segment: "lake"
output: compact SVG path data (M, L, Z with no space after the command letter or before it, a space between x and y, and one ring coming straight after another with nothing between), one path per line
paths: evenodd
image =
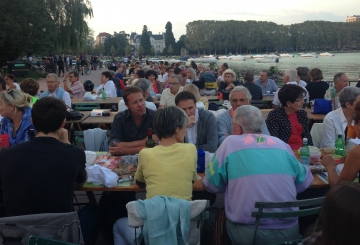
M312 58L306 59L297 54L294 54L294 58L280 58L278 63L258 63L253 59L246 59L246 61L241 61L221 60L217 61L217 65L220 66L225 62L227 62L230 68L237 72L245 73L248 70L252 70L256 76L260 71L264 69L268 70L272 66L278 66L280 71L284 71L287 69L291 69L299 67L306 67L310 69L314 68L318 68L322 70L325 81L332 81L335 74L339 72L344 72L348 76L349 80L353 81L357 81L359 79L360 71L360 53L336 53L335 56L329 57L323 57L318 55L318 58Z

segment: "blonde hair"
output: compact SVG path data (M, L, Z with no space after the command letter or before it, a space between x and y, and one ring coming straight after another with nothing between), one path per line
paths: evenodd
M233 82L234 81L236 80L236 76L235 72L231 69L228 69L224 71L222 75L222 78L224 82L225 80L225 75L227 74L231 74L233 78Z
M195 78L196 74L194 69L192 68L187 68L188 74L189 79L192 80ZM189 73L191 76L192 77L189 77Z
M196 101L197 102L201 101L200 100L200 94L198 88L193 84L188 84L184 86L183 91L188 91L192 93L193 94L194 94Z
M7 90L0 93L0 102L3 106L4 103L9 105L10 104L14 104L15 108L15 114L17 110L23 111L29 106L32 101L32 97L28 94L16 89L12 89L14 90Z

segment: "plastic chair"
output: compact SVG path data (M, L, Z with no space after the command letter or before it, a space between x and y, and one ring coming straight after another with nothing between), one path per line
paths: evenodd
M323 123L314 123L312 126L310 133L312 138L313 144L314 146L319 147L320 147L323 137Z
M190 202L190 226L189 233L187 239L187 245L200 244L200 239L201 235L200 233L204 220L209 218L209 212L205 210L210 206L210 202L207 200L195 200ZM136 201L132 201L127 204L126 207L128 211L128 225L134 228L143 227L144 221L140 217L137 211L136 205ZM135 231L135 239L136 241L137 235Z
M277 218L282 219L287 218L308 216L320 213L321 207L324 197L319 197L321 198L308 199L296 201L284 202L255 202L255 208L258 208L258 211L252 212L250 216L256 218L254 230L254 234L252 244L255 244L257 230L260 223L260 218ZM309 207L303 209L292 211L268 211L263 209L284 208L294 208L296 207ZM291 241L294 242L298 242L302 240ZM317 225L317 221L314 230L315 231Z

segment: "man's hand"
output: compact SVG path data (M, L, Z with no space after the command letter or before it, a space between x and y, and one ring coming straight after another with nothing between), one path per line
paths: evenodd
M111 153L111 155L123 155L122 152L123 154L122 150L123 146L122 148L122 143L120 142L114 142L116 141L113 142L114 146L113 147L109 146L109 153Z
M64 143L69 144L70 144L68 136L68 130L64 128L60 128L59 131L59 136L58 140Z
M153 133L152 138L155 142L156 145L158 145L159 141L159 139L157 135L155 133L154 135Z
M337 167L336 166L336 164L334 160L330 155L327 155L323 157L321 163L326 169L333 168Z
M188 128L192 127L195 123L196 120L195 115L192 115L188 117L189 119L189 123L187 127Z
M64 82L66 80L67 82L68 75L70 74L66 73L64 77Z

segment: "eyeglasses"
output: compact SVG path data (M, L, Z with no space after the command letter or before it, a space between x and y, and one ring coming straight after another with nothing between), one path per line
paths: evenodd
M171 82L167 83L170 85L168 86L174 86L180 83L169 83Z
M13 99L15 99L14 95L13 92L14 94L13 90L7 90L7 93L13 97Z

